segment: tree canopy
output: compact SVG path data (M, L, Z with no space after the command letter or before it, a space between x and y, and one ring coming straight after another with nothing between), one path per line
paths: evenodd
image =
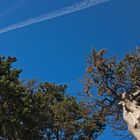
M94 49L92 51L87 60L88 65L86 71L83 82L84 86L84 100L78 100L74 97L67 94L67 85L57 85L54 83L50 83L46 82L42 83L34 80L25 81L20 79L20 74L22 70L13 68L12 64L16 61L16 57L0 57L0 138L8 140L51 140L55 139L60 140L80 140L86 140L95 139L102 133L105 128L106 124L111 125L115 130L127 130L127 126L123 118L123 106L119 102L130 101L135 101L140 107L140 98L138 93L135 97L132 93L136 93L140 88L140 48L137 48L134 54L126 54L122 60L117 60L116 57L106 57L106 50L102 50L98 52ZM128 114L129 114L130 110L129 106L125 108ZM125 92L125 100L121 97Z
M127 128L126 124L123 119L123 112L122 105L118 104L122 101L122 95L125 91L126 97L130 99L131 100L136 100L140 105L140 99L138 96L134 98L132 93L133 93L140 89L140 48L137 48L135 52L130 54L126 54L122 60L119 60L115 57L110 57L110 58L106 56L106 51L108 50L100 50L98 53L94 48L91 53L87 58L87 67L83 82L84 84L84 91L89 99L87 102L89 102L94 108L95 109L96 107L97 112L100 112L106 115L106 121L107 122L116 130L127 130Z
M93 113L89 108L86 103L78 101L73 97L66 94L66 85L57 85L53 83L47 83L49 82L41 83L37 82L33 80L27 81L20 80L20 73L23 71L18 69L13 68L12 64L16 61L16 57L0 57L0 135L1 139L12 140L38 140L44 139L48 140L55 139L59 140L66 139L70 140L75 139L94 139L100 134L101 134L105 127L105 120L103 115L99 113Z

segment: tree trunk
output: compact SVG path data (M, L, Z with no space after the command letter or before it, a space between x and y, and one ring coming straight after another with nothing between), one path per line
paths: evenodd
M126 121L128 128L128 129L134 136L137 140L140 140L140 90L137 91L137 92L130 94L132 95L128 95L125 93L123 93L122 97L123 113L124 120Z

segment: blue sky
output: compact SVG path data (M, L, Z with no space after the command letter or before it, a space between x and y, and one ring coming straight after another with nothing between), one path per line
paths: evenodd
M108 56L115 55L121 58L125 53L130 52L137 46L140 45L140 0L110 0L109 2L74 13L43 22L36 24L23 28L16 30L11 31L6 33L0 34L0 54L6 56L17 56L18 61L15 66L23 69L23 74L22 72L21 78L26 79L37 79L41 81L47 81L59 83L65 83L69 85L68 91L72 94L76 96L77 92L81 90L81 86L79 82L78 82L82 77L84 73L86 64L85 58L90 52L91 48L101 49L106 48L108 49ZM6 27L6 26L46 13L71 5L75 2L79 2L81 0L12 0L0 0L0 28ZM110 139L117 140L120 138L112 136L110 130L108 130L97 140Z

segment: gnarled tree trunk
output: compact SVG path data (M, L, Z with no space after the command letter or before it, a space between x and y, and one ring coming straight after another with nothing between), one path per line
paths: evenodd
M126 122L128 126L128 130L132 133L137 140L140 140L140 90L138 90L138 91L129 95L128 95L125 93L122 94L122 99L123 111L123 115L124 119Z

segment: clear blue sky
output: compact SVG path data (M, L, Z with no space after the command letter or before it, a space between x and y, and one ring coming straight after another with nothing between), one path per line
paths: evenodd
M121 58L125 53L130 52L137 46L140 45L140 0L111 0L107 3L103 4L81 11L40 23L32 25L27 27L2 34L0 34L0 54L5 56L15 56L19 59L15 66L24 70L20 78L29 79L33 79L35 78L41 81L47 81L59 83L65 83L69 85L69 91L74 95L82 89L77 79L81 79L84 73L86 64L85 61L85 57L89 54L92 47L96 48L97 50L105 48L108 48L108 55L115 55ZM73 4L77 0L0 0L0 29L8 25L25 20L32 17L62 8L69 5ZM114 140L118 140L120 138L112 136L111 132L108 129L98 140L110 139Z

